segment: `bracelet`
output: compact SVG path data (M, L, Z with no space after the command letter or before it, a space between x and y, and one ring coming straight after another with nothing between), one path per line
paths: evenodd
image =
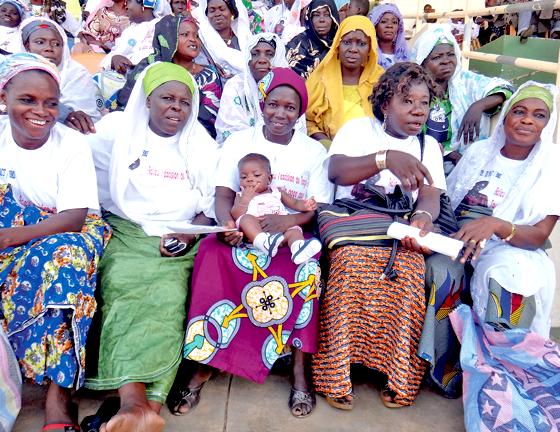
M431 213L425 210L415 210L410 217L410 221L411 220L417 215L420 214L424 214L428 216L429 216L431 222L433 222L433 217Z
M512 223L511 224L511 228L512 226L511 232L507 237L502 239L503 242L508 242L512 240L516 233L516 225Z
M384 150L379 152L375 153L375 163L378 170L381 171L387 168L386 163L387 154L388 150Z

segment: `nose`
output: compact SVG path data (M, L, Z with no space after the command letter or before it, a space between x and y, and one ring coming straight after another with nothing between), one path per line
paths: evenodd
M415 116L423 116L426 114L426 110L422 104L420 103L414 103L412 106L411 110L411 114Z
M44 117L48 116L47 107L45 103L43 101L33 105L32 113L39 117Z

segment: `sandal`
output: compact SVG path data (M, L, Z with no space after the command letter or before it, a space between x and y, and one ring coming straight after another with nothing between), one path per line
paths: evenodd
M380 393L380 397L382 402L385 407L393 409L402 408L406 405L397 404L394 400L396 396L396 393L392 390L390 389L388 385L385 385L381 391Z
M200 393L205 383L204 383L199 386L194 388L187 388L179 391L175 397L171 399L168 403L168 407L171 413L176 416L181 416L186 414L196 407L200 400ZM181 411L181 408L185 407L189 407L187 411Z
M44 426L41 431L63 432L77 432L81 431L79 426L75 424L63 423L52 423L54 424L49 424Z
M353 409L353 400L346 397L338 398L334 398L327 396L326 401L329 405L333 407L341 410L345 410L349 411Z
M304 418L310 415L313 411L316 405L316 400L314 392L310 392L298 390L293 387L291 387L289 399L288 403L293 416L299 418ZM304 415L302 409L297 405L303 405L308 407L308 412Z
M116 397L109 397L103 401L101 405L95 414L85 417L82 421L80 425L83 432L99 432L101 425L108 422L112 417L116 415L120 408L120 398Z

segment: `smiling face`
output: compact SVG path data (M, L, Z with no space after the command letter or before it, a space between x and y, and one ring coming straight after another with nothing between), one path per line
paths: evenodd
M20 147L28 149L37 149L46 142L52 128L55 124L58 116L59 87L55 80L45 72L31 70L20 73L10 80L0 94L0 100L7 106L13 137L15 141Z
M30 35L25 47L28 52L41 55L49 60L56 65L59 66L62 60L63 50L63 41L61 35L55 30L48 28L39 28Z
M299 116L300 105L301 103L298 93L292 88L287 86L280 86L271 91L267 96L264 104L263 115L267 136L285 137L291 134Z
M201 43L199 37L197 26L193 22L187 21L182 21L179 27L178 34L178 43L176 55L184 59L188 59L190 60L196 58L200 52Z
M239 183L242 188L253 187L255 188L255 192L262 193L266 191L272 181L272 175L268 170L266 164L262 161L252 159L244 162L239 166Z
M446 83L452 77L457 65L457 59L455 53L454 46L451 44L440 44L435 47L424 61L422 65L430 71L438 83Z
M170 81L161 85L153 91L147 99L146 104L149 111L149 126L152 131L158 135L164 137L168 137L176 135L186 125L192 110L192 95L188 87L183 83L176 81Z
M386 132L392 136L399 138L404 138L419 134L428 118L429 111L430 97L429 89L425 82L416 82L411 84L408 94L395 94L386 106L381 109L386 116Z
M207 8L207 17L210 23L215 30L219 32L229 27L231 27L231 23L233 15L223 0L209 0Z
M381 18L376 27L376 34L379 41L384 42L393 42L396 38L399 26L399 21L397 17L391 13L385 13Z
M338 51L339 53L339 58L343 68L350 70L364 67L367 62L370 49L370 42L369 37L365 35L365 33L360 30L356 30L345 34L341 39Z
M319 37L323 38L327 36L332 26L333 21L329 9L326 5L315 10L311 14L311 21L313 28Z
M275 49L269 44L265 42L259 42L256 46L252 48L250 52L251 58L248 64L253 77L257 82L263 78L272 68L272 60L275 54Z
M21 17L16 7L9 3L5 3L0 6L0 26L3 26L13 28L18 26L21 22Z
M529 98L517 102L509 111L504 120L504 132L506 136L506 146L511 146L530 150L540 139L541 134L550 119L550 113L548 108L542 100L535 98Z

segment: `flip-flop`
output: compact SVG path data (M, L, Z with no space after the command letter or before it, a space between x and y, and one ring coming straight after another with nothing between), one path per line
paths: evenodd
M402 405L395 402L394 399L395 391L391 391L387 384L381 391L380 394L380 398L384 406L391 409L396 409L405 407L405 405Z
M292 415L297 418L304 418L310 415L313 411L316 405L316 401L315 394L312 392L298 390L291 386L290 394L288 402ZM297 414L297 405L304 405L308 407L308 412L305 414Z
M186 414L193 410L200 402L200 394L205 382L199 386L194 388L187 388L179 391L175 398L169 402L168 407L171 413L176 416L181 416ZM189 409L185 412L181 412L181 408L186 407L185 406Z

